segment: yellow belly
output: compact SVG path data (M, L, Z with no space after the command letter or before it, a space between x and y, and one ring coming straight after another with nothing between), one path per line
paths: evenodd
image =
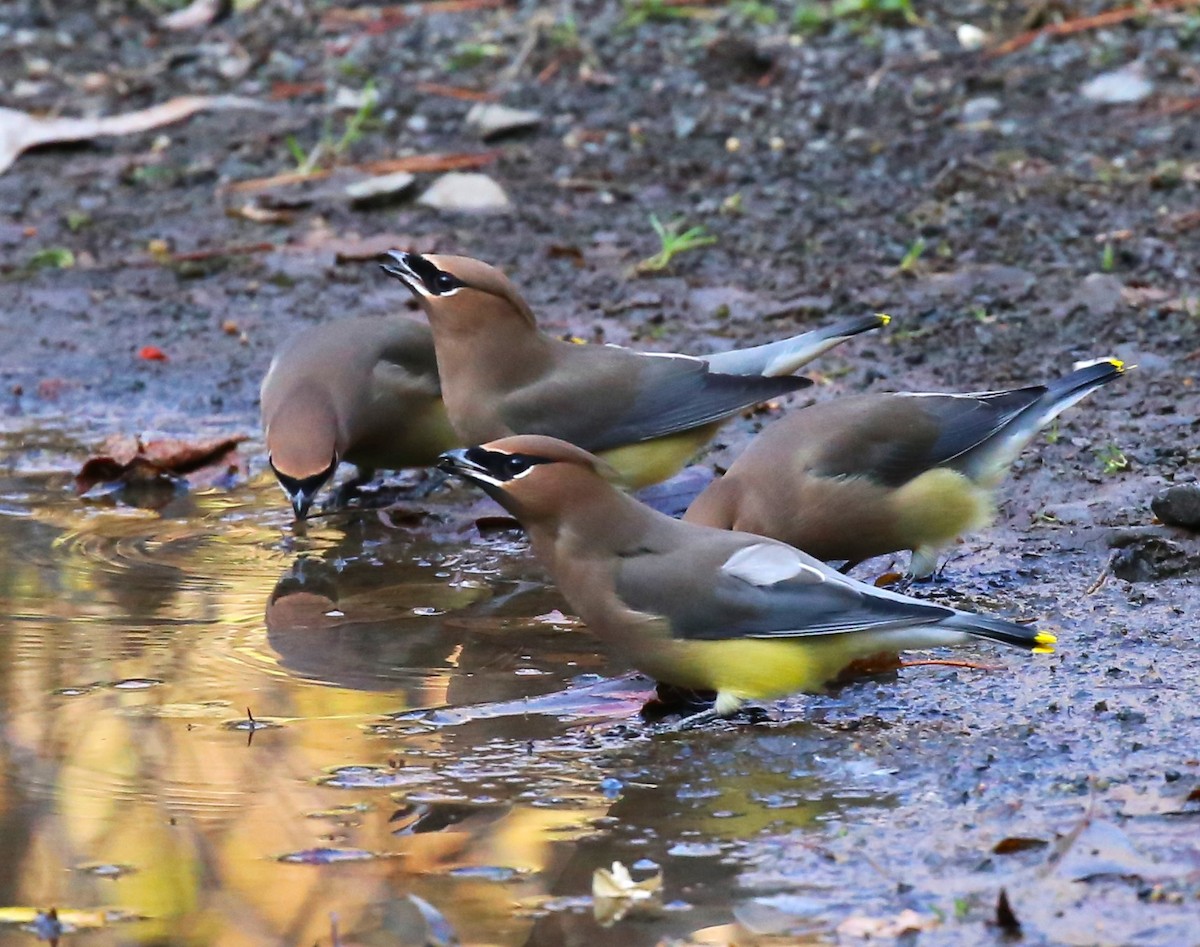
M627 445L603 452L599 456L618 471L625 487L635 490L666 480L675 474L714 436L721 425L719 422L649 441Z
M891 502L902 535L909 548L940 547L963 534L986 526L994 516L989 492L961 474L948 468L934 468L908 482L893 494Z
M805 639L742 639L719 641L675 641L661 645L635 662L639 669L659 680L695 690L714 690L737 700L767 700L798 692L818 693L852 661L880 650L873 636L849 634Z

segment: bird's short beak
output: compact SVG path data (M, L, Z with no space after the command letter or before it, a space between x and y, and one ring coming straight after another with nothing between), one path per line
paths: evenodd
M303 490L299 490L294 493L288 494L290 499L297 519L302 520L306 519L307 514L315 498L315 492L310 493Z
M437 468L444 472L455 475L474 482L485 480L490 483L492 479L485 467L469 459L468 449L462 448L447 451L441 454L437 462Z
M376 260L384 271L399 280L415 293L420 293L421 281L414 270L410 262L410 253L393 249L379 255Z

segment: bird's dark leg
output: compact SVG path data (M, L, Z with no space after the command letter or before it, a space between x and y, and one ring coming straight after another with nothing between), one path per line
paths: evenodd
M355 476L341 484L334 492L331 498L332 504L338 508L347 506L350 502L358 497L361 488L373 480L376 472L373 468L357 467Z

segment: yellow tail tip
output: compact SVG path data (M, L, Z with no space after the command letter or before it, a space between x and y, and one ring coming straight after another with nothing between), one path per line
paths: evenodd
M1057 641L1057 637L1051 633L1045 632L1038 632L1034 637L1035 647L1031 650L1035 653L1052 653L1056 650L1053 646Z
M880 312L875 314L880 321L881 327L886 327L892 321L892 317L885 313Z

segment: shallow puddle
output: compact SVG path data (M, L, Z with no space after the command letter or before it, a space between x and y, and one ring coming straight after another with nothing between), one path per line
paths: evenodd
M263 480L234 491L182 495L155 513L74 496L68 473L83 455L64 435L16 434L0 446L11 467L0 475L0 639L4 822L0 906L57 910L82 943L330 944L343 943L438 943L437 915L420 912L421 898L465 944L652 944L730 920L744 841L888 804L887 784L861 755L807 724L683 735L650 735L635 715L649 688L600 657L592 639L557 610L563 607L513 531L473 532L462 490L428 504L433 518L366 512L317 518L303 533L293 528L277 487ZM593 871L614 861L665 877L662 906L610 928L599 926L590 899ZM0 943L28 943L27 915L0 911Z

